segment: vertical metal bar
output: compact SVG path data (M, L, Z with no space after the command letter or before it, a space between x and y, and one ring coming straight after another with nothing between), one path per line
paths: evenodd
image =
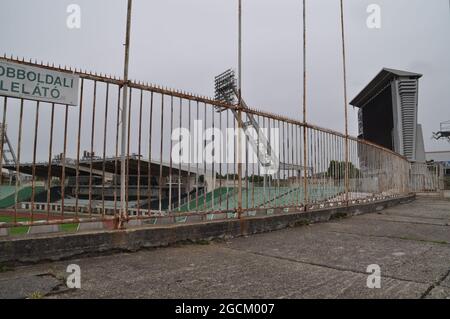
M328 178L327 172L329 160L329 152L328 133L323 131L322 132L323 157L321 158L322 164L322 170L323 190L324 194L323 199L324 202L328 202L330 197L329 181Z
M361 181L364 179L363 174L363 168L361 156L360 152L361 148L360 142L358 140L356 143L356 153L358 165L359 170L358 175L358 185L360 186L359 188L361 193L364 192L364 188L362 187L361 186Z
M325 177L322 173L324 172L325 161L326 151L326 147L324 135L323 131L319 131L319 145L321 152L321 153L319 157L320 165L320 169L319 173L321 186L321 200L323 201L327 194L326 193Z
M355 186L354 182L355 176L355 169L356 167L353 160L354 158L354 145L353 140L349 140L349 171L348 173L349 177L349 199L350 201L354 200L356 196L355 191ZM354 183L350 183L352 181ZM384 158L384 153L383 156Z
M285 127L285 123L283 120L280 124L282 129L282 133L283 149L282 148L283 156L282 154L283 159L283 163L286 165L290 164L286 158L286 144L288 144L288 137L286 137ZM287 166L285 166L283 170L283 184L287 183L286 182L286 170ZM281 200L282 200L282 197L283 191L280 186L279 188L278 199ZM283 202L284 201L281 201L281 205L278 206L282 206Z
M38 100L36 103L35 124L34 134L33 153L32 174L32 186L31 207L31 212L30 221L33 222L34 220L34 210L35 194L35 190L36 168L36 163L37 143L38 135L39 117L39 113L40 103Z
M263 177L263 201L264 205L262 206L266 207L267 205L267 192L266 183L268 178L270 178L270 175L266 174L266 172L264 172ZM263 116L262 119L263 126L266 130L268 138L270 139L270 133L269 129L266 125L266 117ZM258 176L261 176L261 166L259 162L258 163ZM266 152L268 153L268 149L266 144L264 147ZM260 139L260 137L258 134L258 139Z
M298 164L294 155L294 148L297 146L294 140L294 128L293 124L290 124L291 132L291 163L295 165L297 165ZM295 179L296 181L295 170L296 169L291 169L292 175L292 181L294 184L295 185L296 184ZM293 207L295 202L295 197L292 196L292 192L294 192L295 191L291 190L290 191L291 197L290 195L291 201L290 203Z
M343 72L343 80L344 98L345 120L345 182L346 202L348 206L349 188L349 164L348 159L349 161L348 136L348 117L347 94L347 84L346 63L345 40L344 17L344 11L343 0L340 0L341 27L342 43Z
M318 165L319 191L319 201L323 201L324 188L323 177L321 173L323 172L323 167L324 151L325 149L323 141L323 133L322 131L318 131Z
M238 112L238 154L238 164L237 162L238 170L238 203L237 210L239 219L241 218L242 210L242 151L241 147L242 115L242 56L242 0L238 0L238 104L239 108L237 114Z
M329 164L331 161L331 151L330 134L326 133L325 133L326 153L326 157L324 161L324 171L325 175L324 177L326 185L327 196L327 200L328 202L331 198L332 191L331 187L331 183L329 173L328 175Z
M285 202L285 206L292 206L292 196L291 179L293 176L292 164L294 164L294 161L291 155L293 155L292 150L293 137L292 134L292 126L290 123L286 123L286 152L288 163L287 179L286 183L286 187L289 187L284 191L288 194Z
M284 144L283 151L284 155L283 155L285 163L286 163L286 168L283 173L283 189L281 189L281 206L286 206L286 198L287 200L288 196L283 195L287 193L288 189L288 183L290 175L290 171L289 167L290 161L289 153L290 155L289 148L290 141L289 138L289 129L288 125L289 124L284 121L282 121L282 127Z
M107 143L107 126L108 122L109 100L109 83L107 83L106 87L105 108L104 126L103 147L103 151L102 172L102 216L106 215L105 214L105 180L106 160L105 162L106 157Z
M310 170L310 174L309 183L313 188L314 184L314 172L315 168L314 161L314 146L313 133L313 129L308 129L309 133L309 159L311 168ZM309 201L312 205L314 199L313 194L314 196L314 189L312 188L310 194L311 192L311 195Z
M299 139L299 134L300 134L298 125L295 125L295 148L296 146L295 155L295 161L297 165L301 165L300 154L301 146L300 148ZM300 178L300 171L298 168L296 171L296 206L299 207L300 203L300 199L299 194L300 194L299 190Z
M96 104L97 80L96 82L95 80L94 83L93 104L92 113L91 134L90 155L90 160L89 181L89 198L88 211L90 217L92 214L92 186L93 168L94 146L95 130L95 126Z
M118 166L118 162L119 142L119 138L120 116L120 107L121 93L121 89L119 85L118 90L117 108L116 127L116 135L115 148L114 169L114 178L113 182L114 186L114 216L117 221L118 216L117 211L117 186Z
M212 162L212 170L211 174L213 186L212 187L212 192L211 209L213 212L215 207L214 202L215 198L214 195L216 186L215 181L216 183L215 168L215 159L216 151L217 151L215 147L216 144L215 127L214 107L211 107L212 127L212 133L213 131L212 140L213 147Z
M316 202L319 202L321 198L322 192L322 179L320 175L321 169L321 155L322 155L321 151L322 147L321 140L321 132L318 130L315 131L316 151L316 165L317 169L316 172Z
M240 220L242 213L242 132L241 134L242 128L242 113L240 109L238 111L238 133L237 154L237 168L238 172L237 176L238 180L238 203L237 207L238 217Z
M247 134L245 134L245 173L246 201L246 207L248 210L249 206L249 159L249 138ZM246 113L244 113L246 117L246 121L248 121L248 114ZM248 130L248 128L245 128L245 130Z
M290 124L283 121L284 125L283 131L284 129L285 133L286 142L286 146L287 168L288 166L287 172L284 177L285 181L286 189L283 190L283 194L287 194L288 195L281 197L285 199L283 203L284 205L282 206L290 206L290 197L291 199L290 191L290 187L291 171L290 164L292 164L291 157L291 145L292 141L290 137Z
M330 165L335 159L335 147L334 138L333 134L330 134L329 138L330 142ZM336 189L334 181L334 177L332 169L333 169L333 166L331 166L330 173L330 186L334 194L336 193Z
M314 202L317 203L318 199L318 192L320 195L320 182L318 174L320 169L319 164L319 146L318 131L314 129L313 133L314 147L314 168L315 166L314 177L315 182L314 189L314 193L313 191L314 197Z
M275 176L276 173L274 171L273 175L268 175L268 201L267 205L268 207L272 205L270 204L271 202L273 206L274 201L273 203L271 195L272 180L272 176ZM272 138L272 131L270 118L267 118L268 123L268 127L269 145L273 145L271 144ZM271 151L273 151L272 149L271 147ZM279 156L278 157L279 159Z
M285 170L284 166L281 171L280 169L278 173L277 190L276 195L275 206L278 206L279 204L281 181L281 174L283 173L284 176ZM284 131L283 130L281 134L282 148L283 148L282 153L283 162L285 162L285 155L284 151L285 145L284 135ZM281 129L281 125L280 120L277 120L277 125L279 130Z
M317 148L318 154L317 152L318 168L317 176L318 176L319 201L322 201L324 190L323 179L321 174L322 170L323 158L324 145L323 142L322 131L318 130L317 133Z
M252 161L251 166L252 164L252 192L251 207L254 208L255 208L255 162L254 164L255 157L255 153L253 148L252 151ZM256 153L258 157L259 155L259 134L257 134L257 138L256 142L257 144ZM260 117L258 114L257 119L257 123L259 124L260 122ZM258 180L259 178L259 173L258 175ZM262 127L261 126L261 125L258 126Z
M163 211L162 210L162 188L163 180L162 182L163 170L162 166L163 160L163 137L164 117L164 93L161 97L161 116L160 121L161 125L160 138L160 162L159 183L159 212Z
M3 119L1 123L1 127L0 138L0 186L3 182L3 166L4 148L6 129L6 123L7 103L7 98L5 95L4 99L3 110Z
M131 119L132 115L131 111L132 105L132 87L129 87L128 113L127 135L127 152L126 159L125 164L126 162L126 166L125 177L126 175L125 183L126 189L125 196L126 220L128 220L129 195L129 191L130 177L129 173L130 165L130 152L131 142L130 144L131 136Z
M203 211L206 211L206 201L207 191L209 191L209 188L206 188L206 179L207 171L206 158L204 155L205 148L206 146L206 141L203 137L202 139L203 149L202 159L203 163L204 163L203 172L203 187L204 191L203 200ZM207 107L205 102L204 104L204 117L203 128L203 132L206 132L207 118ZM202 218L206 217L203 213Z
M331 159L331 149L330 136L331 135L326 132L325 131L324 136L326 147L324 165L324 179L326 187L326 197L328 203L332 197L332 191L330 177L328 173L330 163Z
M123 83L123 100L122 107L121 146L121 198L120 196L121 204L121 211L118 228L122 228L125 220L127 220L127 203L125 202L126 192L126 178L125 174L126 170L126 160L125 156L126 148L127 117L127 104L128 96L127 98L128 78L129 55L131 20L132 0L128 0L127 11L126 35L125 44L124 70Z
M306 81L307 77L306 62L306 0L303 0L303 122L306 124L307 119L306 118L307 98L306 93L307 85ZM307 146L307 130L306 125L303 125L303 156L304 170L303 174L304 180L304 209L306 212L308 205L308 193L307 184L308 176L307 178L308 172L307 166L308 160L307 162L308 157L307 152L308 147Z
M334 163L332 168L333 180L333 185L337 188L339 196L341 191L338 183L336 186L336 165L338 158L338 145L337 141L338 137L335 135L332 137L333 141L333 155Z
M61 177L61 215L63 219L64 217L64 213L65 207L64 209L65 203L65 179L66 159L67 144L68 124L68 116L69 106L65 104L65 110L64 131L64 139L63 152L63 156L62 161L63 161Z
M315 182L316 177L315 170L316 172L315 155L315 144L314 133L314 129L310 129L309 131L310 151L309 155L311 164L311 173L309 187L310 187L309 194L309 200L311 204L314 204L315 202L316 180Z
M199 207L199 186L198 188L199 180L199 147L197 147L196 150L195 158L196 166L196 210L198 213ZM197 100L196 109L196 118L198 121L199 117L199 103ZM195 141L193 142L195 143L199 143L199 140ZM197 126L193 129L197 130ZM200 137L196 137L199 139L200 139Z
M150 103L149 125L149 149L148 170L148 190L147 188L148 193L147 196L148 208L149 212L151 210L152 194L153 189L152 184L151 176L152 176L151 168L152 162L152 132L153 124L152 126L153 120L153 112L154 94L155 93L151 92Z
M191 174L191 166L190 166L192 158L191 145L191 138L190 136L188 143L189 160L188 161L188 172L187 187L188 207L188 211L190 211L190 207L191 197L190 195L191 191L191 187L190 183L191 179L190 180ZM188 103L188 131L191 132L191 100L189 100Z
M49 141L49 153L48 159L49 167L48 165L47 186L47 220L51 219L50 218L50 211L51 193L51 189L52 167L52 149L53 139L54 121L54 117L55 105L56 104L52 103L51 116L50 134Z
M219 187L220 191L219 196L219 210L223 210L222 207L222 179L223 179L222 175L222 171L223 153L223 138L221 138L220 141L220 150L219 148L220 153L219 172ZM219 123L220 132L222 132L223 134L222 117L222 112L220 112L219 115Z
M173 138L170 138L170 142L169 159L169 204L168 211L171 212L172 210L172 165L173 163L171 151L173 146L172 139ZM170 118L170 134L172 133L173 129L173 96L171 96L171 100L170 111L171 115Z
M345 186L342 181L343 177L343 173L342 168L343 168L342 163L344 163L343 146L343 139L342 137L338 137L337 140L338 146L338 150L339 164L337 168L338 172L337 172L339 179L338 177L339 182L339 186L341 187L343 194L344 195L343 200L345 200Z
M179 159L178 172L178 211L182 210L181 209L181 184L182 178L181 169L181 159ZM179 100L179 127L180 129L183 127L182 118L182 113L183 101L181 97ZM180 133L179 140L180 146L181 144L181 135Z
M140 215L141 203L141 162L142 150L141 146L142 136L142 124L143 102L143 91L141 88L140 92L139 113L138 135L138 170L137 191L137 212L138 216Z
M233 151L234 149L233 156L233 182L234 192L233 199L234 197L233 203L235 211L238 212L238 202L239 192L237 184L238 184L237 177L237 164L238 160L237 149L237 140L238 138L235 133L236 131L236 122L238 121L233 118L233 127L234 131L233 140Z
M226 209L228 212L229 208L229 177L230 173L229 168L228 155L225 156L226 160L226 204ZM226 127L227 129L231 128L229 126L229 121L230 115L228 110L226 110L226 122L227 122ZM228 151L230 140L229 142L229 137L227 133L226 135L226 143L227 149ZM233 192L235 191L233 188Z
M294 143L292 131L292 124L288 123L286 123L287 135L288 140L287 147L287 152L288 160L290 165L289 166L287 184L288 189L286 190L290 193L288 193L287 202L288 206L292 206L292 199L293 201L292 195L293 189L292 191L291 183L294 179L294 172L293 167L292 169L294 163L293 152L293 143Z
M20 114L19 123L18 142L17 147L16 168L16 172L15 191L15 195L14 216L14 223L17 223L17 213L18 197L20 178L21 180L20 173L20 169L21 151L22 131L23 117L23 113L24 101L22 98L20 101Z
M79 205L79 176L80 154L80 144L81 140L82 118L83 102L84 84L84 80L82 77L81 82L80 100L79 113L78 125L77 146L77 152L76 169L76 173L75 198L76 196L75 203L75 213L76 217L78 217Z

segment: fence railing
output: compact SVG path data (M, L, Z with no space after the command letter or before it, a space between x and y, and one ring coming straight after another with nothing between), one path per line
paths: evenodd
M17 155L16 164L5 163L0 153L0 188L0 228L52 224L65 224L98 221L110 221L117 226L119 220L147 220L153 223L191 222L214 219L245 218L249 216L300 211L347 205L405 195L410 191L410 163L403 157L389 150L359 139L283 116L246 108L187 93L132 81L126 86L129 91L127 132L120 132L121 100L124 82L119 79L79 71L43 66L57 71L74 73L80 75L79 106L70 106L3 97L0 108L0 117ZM126 135L126 171L121 172L120 139L122 133ZM120 198L120 174L126 174L126 198ZM120 201L127 202L127 211L120 211ZM267 166L268 159L277 159L272 168ZM43 67L34 63L20 61L20 63ZM259 131L255 132L255 120Z
M410 178L410 188L412 192L437 192L446 188L445 181L444 166L438 163L427 164L423 163L411 163Z

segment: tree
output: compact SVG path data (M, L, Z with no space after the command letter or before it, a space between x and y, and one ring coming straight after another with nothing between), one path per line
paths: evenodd
M336 179L344 179L345 177L345 168L346 164L345 161L341 161L331 160L327 172L327 176ZM360 170L355 167L353 163L349 162L351 163L348 163L348 174L349 178L355 178L360 176Z

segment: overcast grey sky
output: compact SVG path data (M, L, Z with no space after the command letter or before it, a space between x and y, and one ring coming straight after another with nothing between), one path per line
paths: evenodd
M384 66L425 74L420 81L419 122L423 124L426 150L450 149L449 143L430 140L432 131L436 131L441 121L450 120L450 13L449 0L345 0L345 17L348 75L348 92L350 101ZM237 64L237 0L133 0L130 77L213 97L213 77L222 71ZM0 33L1 53L10 54L68 65L121 76L123 65L123 48L126 12L126 0L2 0L0 4ZM301 70L302 0L243 0L243 94L248 104L257 108L301 119L301 97L302 93ZM321 126L343 131L344 115L339 14L339 0L309 0L307 12L308 38L308 121ZM81 29L66 28L66 7L73 2L81 6ZM366 7L373 3L381 5L382 29L368 29ZM350 131L354 136L357 132L356 111L350 107Z

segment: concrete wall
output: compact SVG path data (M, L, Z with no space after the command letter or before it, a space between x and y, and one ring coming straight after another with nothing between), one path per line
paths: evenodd
M37 262L49 260L56 260L85 255L116 252L121 251L134 251L144 248L159 247L185 241L195 241L234 237L272 231L310 223L325 222L331 219L356 215L378 211L394 205L415 199L415 194L404 197L346 207L331 208L306 212L291 212L275 211L273 215L247 218L240 220L215 221L190 224L183 224L112 231L91 232L68 234L35 235L31 237L0 240L0 263L8 263L12 264Z

